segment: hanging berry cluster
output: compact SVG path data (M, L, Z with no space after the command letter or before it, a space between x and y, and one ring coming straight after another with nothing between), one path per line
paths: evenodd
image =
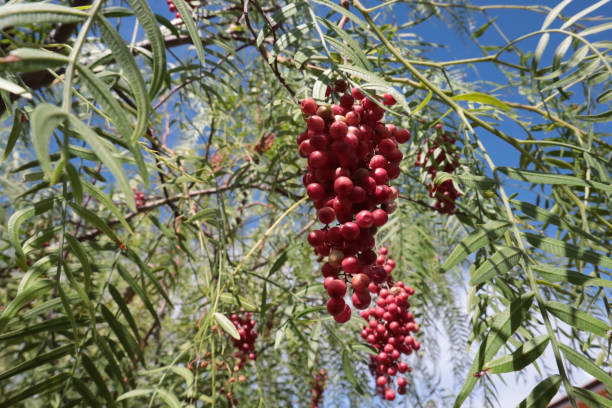
M182 18L181 17L180 13L178 12L175 4L173 0L167 0L168 7L170 11L171 12L175 13L175 17L178 19ZM195 9L201 5L201 1L195 0L185 0L188 5L193 9Z
M376 265L375 241L374 236L378 228L387 222L389 214L396 210L397 189L389 186L389 180L397 178L400 173L399 164L403 156L397 145L409 141L410 131L381 123L385 110L372 100L365 97L356 87L348 95L346 82L338 80L333 90L340 94L339 104L319 106L313 98L306 98L300 104L307 123L307 130L298 136L299 155L307 159L307 170L302 180L307 192L317 211L318 220L325 225L322 229L313 230L308 235L308 241L321 261L328 257L322 268L322 273L325 278L324 286L330 297L327 303L327 309L337 322L344 323L350 319L351 310L344 300L348 282L352 287L352 304L359 309L366 309L371 301L371 295L389 276L383 265ZM396 102L391 94L384 94L382 100L383 105L391 106ZM332 227L335 220L339 224Z
M389 289L383 288L378 290L378 297L375 307L361 312L361 316L369 323L362 328L361 337L380 352L370 356L371 361L370 368L372 374L376 379L377 392L387 400L394 400L395 392L392 387L393 378L399 373L410 371L410 367L401 359L402 355L408 355L420 348L420 343L409 334L413 332L417 332L420 328L414 322L414 315L408 311L410 305L408 298L415 293L413 288L405 286L403 282L399 281ZM407 380L403 377L397 377L397 392L403 395L406 391Z
M311 392L312 396L311 399L311 408L319 408L319 404L321 403L323 397L323 393L326 387L327 383L327 374L326 370L322 369L317 372L314 372L312 376L313 378L311 385Z
M145 205L147 200L145 195L144 192L138 190L134 188L133 189L133 195L136 207L141 207Z
M236 328L241 339L232 339L234 345L237 349L234 355L239 361L237 365L239 370L242 368L247 360L255 360L256 356L254 348L254 343L258 336L258 332L255 328L255 322L252 318L252 313L245 313L245 309L241 309L241 315L234 313L230 315L230 319Z
M431 197L437 199L433 207L441 214L454 214L456 209L455 201L459 198L461 194L456 188L452 180L446 180L438 184L433 182L438 171L445 172L451 174L455 171L459 164L458 160L459 156L457 152L456 139L443 131L441 125L436 125L436 136L432 139L425 139L424 153L420 150L415 163L416 166L422 166L426 173L430 178L430 182L426 185L429 189Z

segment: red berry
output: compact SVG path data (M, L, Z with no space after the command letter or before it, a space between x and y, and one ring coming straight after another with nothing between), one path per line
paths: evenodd
M381 168L385 169L388 165L388 162L386 158L382 155L374 155L370 160L369 165L370 169L375 170L373 169Z
M343 108L348 109L352 109L354 103L354 99L353 96L346 94L345 94L340 97L340 104Z
M333 208L327 207L321 207L323 208L319 209L317 215L320 221L324 224L330 224L335 218L335 212Z
M350 320L351 314L351 310L349 306L345 304L344 308L340 314L334 315L334 320L339 323L344 323Z
M389 179L389 177L387 172L388 171L383 168L377 168L373 170L372 175L377 185L381 185L387 183Z
M318 246L323 244L325 240L325 232L320 230L315 230L309 232L307 239L310 245L314 247Z
M341 226L341 231L343 238L347 240L348 241L354 240L358 238L360 234L360 229L358 225L356 223L352 222L348 222Z
M386 389L385 392L385 399L391 401L395 399L395 392L391 389Z
M337 178L334 182L334 190L339 197L350 197L353 190L353 183L350 178L343 176Z
M338 299L334 298L330 298L327 302L326 304L327 310L330 314L334 316L339 314L343 312L345 309L346 304L342 298Z
M360 273L362 268L357 258L353 257L354 256L350 256L343 259L341 264L344 271L349 274L355 274Z
M345 122L339 121L334 121L330 126L329 130L329 134L332 139L340 140L346 136L348 132L348 126Z
M397 142L401 144L405 143L410 139L411 135L410 131L409 131L405 129L397 129L393 134Z
M370 279L367 275L363 273L355 274L352 278L352 285L354 290L358 292L366 292L370 283Z
M311 183L306 187L307 195L313 200L319 200L325 197L325 190L321 184L317 183Z
M314 116L310 116L307 120L307 126L308 130L318 133L324 131L325 127L325 122L323 118L317 115L312 115Z
M387 222L388 218L388 217L387 213L383 210L381 209L377 209L372 212L373 220L373 224L378 227L383 225Z
M377 385L379 386L383 386L387 384L387 378L384 376L379 376L376 380Z
M346 284L342 281L338 279L334 279L329 281L326 289L331 298L337 298L335 299L343 298L346 293L347 289Z
M387 106L391 106L397 103L394 97L389 93L385 93L383 96L383 104Z
M364 210L359 212L356 216L356 222L359 226L361 228L369 228L373 225L374 219L373 221L373 216L371 212L366 210Z
M408 366L407 363L403 362L399 362L398 365L398 370L400 373L404 373L408 370ZM398 384L399 386L399 381Z
M304 98L306 99L302 100L300 105L301 107L302 112L307 115L313 115L316 113L318 106L315 100L311 98Z
M324 152L316 150L311 153L310 154L308 158L308 164L313 168L318 169L323 168L327 165L328 161L328 155Z
M358 88L353 88L351 91L351 93L354 99L358 100L362 100L364 97L364 95L360 92Z

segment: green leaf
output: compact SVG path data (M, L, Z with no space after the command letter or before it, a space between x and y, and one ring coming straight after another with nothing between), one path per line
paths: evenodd
M53 176L53 171L51 167L49 153L49 143L54 131L65 120L67 116L65 112L59 108L48 104L40 104L35 109L31 117L31 131L33 147L41 168L45 175L47 181L51 180Z
M491 361L484 366L484 370L491 374L497 374L515 371L519 371L526 367L536 360L544 351L548 345L549 339L548 335L542 335L531 339L525 343L521 344L515 351L508 355L503 356Z
M496 21L497 17L495 17L480 27L471 34L472 39L473 38L480 38L491 25Z
M532 269L545 279L552 282L568 282L576 285L585 286L591 286L612 287L612 280L593 277L567 269L557 268L541 264L532 265Z
M516 180L532 183L543 184L560 185L584 187L589 187L608 192L612 192L612 185L584 179L567 175L538 173L538 172L507 167L498 167L497 169L505 174L509 177Z
M576 116L577 119L584 120L590 122L610 122L612 119L612 110L611 110L595 115L590 115ZM607 186L605 191L612 191L612 187L611 186Z
M491 258L487 259L484 263L479 266L477 270L473 272L470 281L470 285L478 285L487 281L495 276L501 276L517 265L521 258L521 253L520 249L512 247L502 247L495 252Z
M174 3L184 22L192 42L195 47L202 66L206 65L205 59L204 50L200 36L197 28L192 17L193 12L190 6L183 0L176 0Z
M123 214L120 209L116 206L111 198L107 195L102 192L99 188L84 179L80 181L87 192L89 194L98 201L108 210L117 217L118 221L123 225L130 234L134 233L133 232L130 226L125 219Z
M608 388L612 388L612 377L589 359L579 352L561 343L559 346L567 359L574 365L581 368L586 372L596 378L600 381Z
M558 375L552 375L542 381L532 389L531 393L516 407L519 408L546 408L548 404L557 393L561 384L561 377Z
M161 325L159 318L145 290L144 291L133 278L125 267L121 264L117 262L117 269L119 273L122 277L128 284L133 291L140 297L143 302L145 306L151 314L154 319ZM137 339L139 334L136 334Z
M612 407L612 401L608 398L599 395L595 393L588 390L577 387L572 387L572 391L576 396L590 407L604 408L608 408Z
M27 270L28 268L25 255L19 238L20 228L21 224L30 218L40 215L52 209L56 201L52 199L45 199L33 205L14 212L10 217L7 224L7 237L10 242L14 246L16 259L18 264L22 270Z
M116 405L105 383L95 365L88 355L83 353L81 356L81 361L83 366L89 375L93 380L97 386L98 394L104 397L107 402L109 406L116 406Z
M141 24L150 42L153 55L153 75L151 81L149 92L150 99L154 97L160 89L166 75L166 55L165 44L154 14L146 0L128 0L128 1L138 20Z
M502 109L508 111L512 110L509 106L497 98L491 95L486 94L477 92L468 93L454 96L451 99L458 101L464 101L475 102L483 104L494 106Z
M48 22L59 23L76 23L82 21L87 17L88 14L76 8L47 3L24 3L20 4L4 5L0 7L0 30L4 30L5 28L15 26L20 27L26 24L32 24L34 25Z
M323 18L317 17L317 21L324 25L329 29L332 30L342 38L347 44L354 54L358 61L354 61L354 63L368 70L373 70L372 64L370 62L361 47L353 37L348 34L345 30L340 28L335 24L328 20Z
M123 297L115 287L111 284L109 284L108 287L110 293L115 302L121 311L132 331L139 344L141 341L140 335L135 321Z
M185 222L190 223L203 219L206 221L216 219L218 215L218 210L214 208L204 208L204 209L198 212L191 217Z
M6 379L31 369L36 368L48 363L51 363L60 358L75 351L75 345L71 343L56 348L48 352L40 354L33 358L5 371L0 374L0 381L6 380Z
M100 305L100 307L103 317L117 337L117 338L121 344L134 365L137 365L137 353L140 358L140 362L144 362L144 358L142 354L142 351L128 331L115 317L113 313L104 305Z
M240 339L240 336L235 326L226 316L221 313L215 311L214 316L216 320L219 324L229 335L238 340Z
M612 101L612 89L610 89L600 94L596 99L598 103L603 104Z
M100 136L96 134L93 130L73 115L69 114L68 120L71 127L79 136L83 140L89 144L98 157L109 169L113 173L120 188L124 194L126 202L132 211L136 210L133 194L121 165L112 155L101 140Z
M578 329L588 331L600 336L607 338L610 327L607 323L587 313L581 311L567 304L554 301L547 301L545 304L546 309L552 314L569 325Z
M47 279L43 279L37 281L26 287L23 291L19 292L13 300L8 303L0 315L0 333L3 332L8 322L22 307L36 299L43 293L44 293L54 286L53 282Z
M71 187L73 196L77 202L82 202L83 198L83 193L80 178L76 170L70 161L65 161L65 168Z
M608 268L612 268L612 259L606 256L590 250L562 241L529 233L524 233L522 234L531 245L540 249L558 256L561 256L585 261Z
M358 17L353 13L349 11L340 5L339 5L328 0L313 0L314 3L322 4L342 15L346 17L354 23L356 24L367 32L370 32L368 25L364 21Z
M13 125L10 133L6 143L5 149L2 160L5 161L8 157L12 151L21 133L22 125L22 120L21 120L23 113L20 109L15 109L13 120Z
M453 250L441 268L441 272L446 272L465 259L468 255L481 248L500 237L505 231L510 224L504 221L488 221L479 229L473 232L462 240Z
M65 383L71 376L67 373L61 373L54 376L38 382L29 387L9 396L5 400L0 402L0 408L13 408L20 402L28 398L32 398L34 396L40 397L45 394L59 389L64 387Z
M82 77L86 82L89 90L97 103L103 108L105 114L109 116L111 120L125 140L130 140L130 137L133 131L130 123L126 117L126 113L125 109L121 107L116 98L111 94L110 90L105 83L96 76L93 72L83 65L76 64L76 67Z
M134 251L128 248L127 253L128 258L135 262L143 273L148 278L155 288L160 295L162 295L169 305L172 306L173 304L165 290L162 287L157 279L153 274L150 269L140 258Z
M71 381L77 391L83 398L84 402L87 402L87 407L101 407L100 403L96 399L93 393L89 389L88 387L83 381L76 377L72 377Z
M117 244L122 242L112 229L100 218L96 214L89 210L73 202L69 202L70 207L82 218L86 221L94 226L108 236L112 240Z
M21 329L14 330L0 335L0 341L7 341L34 335L43 332L57 332L62 331L71 326L70 320L66 317L61 317L57 318L51 319L39 323L27 326ZM77 319L77 325L81 326L90 324L88 319Z
M595 242L601 242L598 238L587 232L565 221L563 218L551 213L551 212L541 208L538 206L523 201L515 200L510 200L511 203L523 213L545 224L553 224L560 227L568 229L585 237Z
M132 54L119 34L115 29L105 18L98 16L97 19L100 32L105 42L111 50L113 56L117 61L122 70L133 93L137 108L137 124L130 140L135 143L145 132L149 115L151 111L151 106L144 80L140 72L140 70ZM97 153L97 148L93 148Z
M120 402L120 401L132 398L136 398L146 396L151 394L156 390L152 389L135 389L124 393L117 397L116 402Z
M219 295L219 300L225 303L231 304L239 307L243 307L248 310L252 311L256 310L256 306L245 298L241 296L234 295L230 293L223 293Z
M510 337L521 325L523 321L529 317L529 310L532 304L534 296L534 292L529 292L513 300L510 304L507 309L495 315L491 320L490 329L483 340L469 372L469 376L460 391L454 404L454 408L459 408L470 394L477 382L477 378L473 374L481 372L486 363L494 358L500 348L507 342Z
M49 69L55 69L63 66L68 63L68 58L63 55L49 51L29 48L22 48L13 50L5 57L0 57L0 72L4 71L26 73Z
M349 356L349 352L346 348L342 352L342 367L346 377L351 384L359 393L363 395L363 391L359 383L355 376L351 362Z

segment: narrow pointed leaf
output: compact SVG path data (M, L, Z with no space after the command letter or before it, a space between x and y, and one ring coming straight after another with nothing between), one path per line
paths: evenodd
M578 329L588 331L600 336L608 338L610 327L607 323L587 313L581 311L567 304L554 301L547 301L545 304L546 309L552 314L569 325Z
M5 380L13 376L38 367L48 363L51 363L60 358L76 350L74 344L66 344L45 353L39 354L34 358L24 362L10 369L0 373L0 382Z
M568 282L576 285L585 286L591 286L612 287L612 280L593 277L567 269L557 268L542 264L538 264L531 267L543 278L552 282Z
M195 47L202 66L206 65L204 50L200 36L197 28L192 17L192 10L190 6L183 0L176 0L174 3L186 27L193 44Z
M476 231L473 232L462 240L453 250L441 268L441 272L446 272L466 258L470 254L486 245L491 241L494 241L504 233L509 224L508 222L502 221L489 221Z
M502 172L512 179L533 183L541 184L562 185L584 187L589 187L607 192L612 192L612 185L599 182L586 180L582 178L566 175L541 173L528 170L524 170L508 167L498 167L498 170Z
M8 157L12 151L21 133L22 125L22 120L21 120L23 113L20 109L15 109L11 131L7 140L2 160L5 161Z
M7 397L7 398L0 402L0 408L13 408L20 402L35 395L39 396L39 397L45 394L59 389L64 387L65 383L71 376L67 373L61 373L54 376L38 382L32 386Z
M53 282L47 279L36 281L36 282L28 286L21 292L10 302L6 306L0 315L0 333L2 333L10 319L24 306L52 288L54 286Z
M81 361L83 366L96 385L98 393L105 399L109 406L116 406L114 401L101 375L93 362L87 354L81 354Z
M562 241L529 233L523 233L523 235L528 242L533 246L542 250L553 254L559 256L585 261L608 268L612 268L612 258L584 248Z
M49 143L53 133L57 128L67 117L66 113L57 107L47 104L42 104L37 106L32 114L31 121L31 127L32 143L41 168L45 175L46 180L51 180L53 176L53 171L51 167L49 153Z
M560 347L565 357L574 365L580 368L600 381L608 388L612 388L612 377L601 368L580 352L561 343Z
M214 316L216 320L223 329L234 338L238 340L240 339L240 336L235 326L226 316L221 313L215 311Z
M582 401L587 404L588 407L605 408L612 408L612 400L608 398L602 396L591 391L577 387L572 387L573 393Z
M39 24L47 22L68 23L74 23L82 21L87 17L88 14L76 8L47 3L27 3L7 5L0 6L0 30L13 26L22 26L26 24Z
M485 282L496 276L501 276L503 275L517 265L521 257L521 253L520 249L512 247L502 247L494 253L492 257L488 259L473 272L469 284L474 286Z
M548 345L549 339L548 335L542 335L531 339L517 348L513 353L495 359L485 365L484 370L491 374L497 374L515 371L519 371L535 361L544 351Z
M551 400L557 393L560 387L562 381L560 375L554 375L547 378L534 387L530 394L520 403L518 404L517 408L546 408Z

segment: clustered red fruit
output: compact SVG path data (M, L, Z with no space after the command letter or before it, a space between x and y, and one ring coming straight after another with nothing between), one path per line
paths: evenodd
M326 381L328 377L326 371L327 370L322 369L317 372L313 372L313 380L311 384L311 395L312 393L311 402L311 408L318 408L323 396L323 393L326 387Z
M446 180L437 185L433 181L438 171L442 171L451 174L455 171L459 164L458 160L459 156L457 152L456 139L442 130L442 126L438 124L436 127L436 136L433 140L427 139L424 141L426 153L419 152L415 164L417 166L422 166L432 180L427 186L430 191L430 197L435 198L434 208L441 214L454 214L456 209L455 201L459 198L461 194L455 187L452 180Z
M239 361L238 364L238 369L241 369L244 365L247 359L251 360L255 360L256 356L254 348L254 342L258 336L258 332L255 328L255 322L252 318L252 313L245 313L245 309L241 309L241 315L234 313L230 315L230 319L236 328L240 336L240 339L232 339L233 342L237 350L234 355Z
M311 231L308 235L308 241L321 261L328 257L322 268L322 273L325 278L324 286L328 293L327 309L337 322L344 323L350 319L351 310L344 300L349 283L352 287L352 303L358 309L366 309L371 301L371 294L377 291L378 286L386 282L392 269L376 263L377 257L373 249L375 245L374 235L379 227L387 222L389 214L396 210L397 189L388 185L389 181L398 177L400 173L399 164L403 156L397 145L409 141L410 131L381 122L385 111L373 101L367 98L356 88L346 93L348 86L343 80L338 80L334 85L333 91L340 94L339 103L328 106L319 106L313 98L306 98L300 104L307 123L307 130L298 136L299 155L307 159L307 171L303 177L303 184L317 211L317 216L324 228ZM384 94L382 104L390 106L396 102L392 95ZM339 225L331 225L336 220Z
M167 0L168 7L170 11L175 13L176 18L180 19L181 17L180 13L178 12L173 0ZM193 9L194 9L200 6L202 2L198 0L186 0L186 3Z
M136 207L141 207L145 205L146 203L146 197L144 193L135 189L133 189L133 195L135 202Z
M369 323L362 327L361 337L379 351L379 355L370 355L371 362L370 369L376 380L377 392L384 398L388 400L395 400L395 392L392 387L393 378L399 373L405 373L412 370L407 363L401 360L402 355L408 355L420 348L420 343L409 334L413 332L417 332L420 328L414 322L414 315L408 311L410 305L408 301L409 297L414 294L414 289L406 286L403 282L399 281L389 289L383 288L378 289L378 297L375 307L361 312L361 316ZM399 376L396 381L398 394L405 394L407 382L406 378Z

